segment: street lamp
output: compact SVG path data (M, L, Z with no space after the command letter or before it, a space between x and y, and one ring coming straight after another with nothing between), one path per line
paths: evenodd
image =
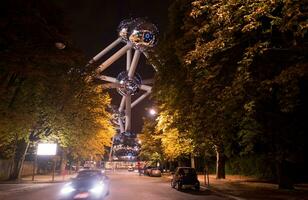
M151 110L150 108L149 113L153 116L157 114L156 110L152 109Z
M64 43L60 42L55 42L55 47L60 50L64 49L66 46Z

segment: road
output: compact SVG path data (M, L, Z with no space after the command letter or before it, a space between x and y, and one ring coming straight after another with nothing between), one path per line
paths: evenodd
M227 199L208 190L202 189L198 192L190 189L181 192L171 188L169 181L165 178L159 178L140 176L133 172L121 172L108 175L111 181L110 190L110 195L105 200L126 200L130 199L147 200L199 200L203 199L212 200L220 200ZM35 183L37 184L0 184L0 199L11 200L57 200L58 196L57 195L64 183L47 183L41 184Z

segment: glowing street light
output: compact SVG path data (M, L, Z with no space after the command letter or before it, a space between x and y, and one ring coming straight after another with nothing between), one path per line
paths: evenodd
M55 42L55 47L60 50L64 49L66 46L64 43L60 42Z
M155 115L158 113L153 109L151 109L150 108L149 113L154 116Z

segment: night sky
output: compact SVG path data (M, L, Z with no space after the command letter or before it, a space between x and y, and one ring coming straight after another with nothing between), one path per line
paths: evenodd
M74 44L85 53L86 57L90 60L94 56L117 38L117 34L116 30L121 20L131 17L147 17L150 21L158 26L158 27L162 35L167 26L168 18L168 7L170 0L157 0L153 1L139 0L97 0L85 1L67 0L62 2L57 1L64 10L64 14L69 22ZM142 127L142 117L148 115L147 111L145 109L152 106L152 102L148 98L132 109L132 131L135 133L139 133ZM153 68L145 63L144 57L141 57L136 72L140 74L143 80L154 76L154 72ZM101 74L116 77L118 73L125 69L125 56L124 56L112 65ZM121 99L121 96L114 90L108 90L112 98L112 104L118 106ZM101 59L97 64L100 64L116 51L115 50ZM137 94L134 98L138 98Z

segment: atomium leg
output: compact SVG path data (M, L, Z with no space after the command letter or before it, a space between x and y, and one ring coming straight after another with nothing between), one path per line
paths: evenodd
M123 133L125 131L122 119L120 118L119 117L118 121L120 129L120 132Z
M126 102L125 109L126 119L125 124L126 122L125 127L125 132L130 132L131 128L131 95L127 95L129 96L126 96Z
M126 98L124 95L121 100L120 107L119 108L119 112L123 112L125 106Z
M106 81L113 83L117 83L117 79L115 78L103 75L99 76L97 76L98 79Z
M143 52L144 56L148 59L149 59L149 56L147 52ZM153 70L158 71L156 66L152 64L150 65L155 69Z
M144 90L148 92L151 92L152 88L151 86L143 85L141 85L140 88L142 90Z
M148 96L149 96L151 92L147 92L145 93L138 98L131 104L131 108L132 108L139 103Z
M129 43L123 47L118 51L114 54L108 59L100 65L96 71L96 73L100 73L110 66L112 64L122 56L130 49L132 48L132 45Z
M121 43L122 39L120 38L119 38L116 40L104 49L89 61L89 64L91 64L97 61L98 60L112 49L120 43Z
M128 75L129 78L132 79L134 75L136 69L140 56L140 51L138 50L136 50L134 54L134 56L129 70Z
M131 63L132 57L132 51L130 48L127 52L126 68L127 72L129 71Z

